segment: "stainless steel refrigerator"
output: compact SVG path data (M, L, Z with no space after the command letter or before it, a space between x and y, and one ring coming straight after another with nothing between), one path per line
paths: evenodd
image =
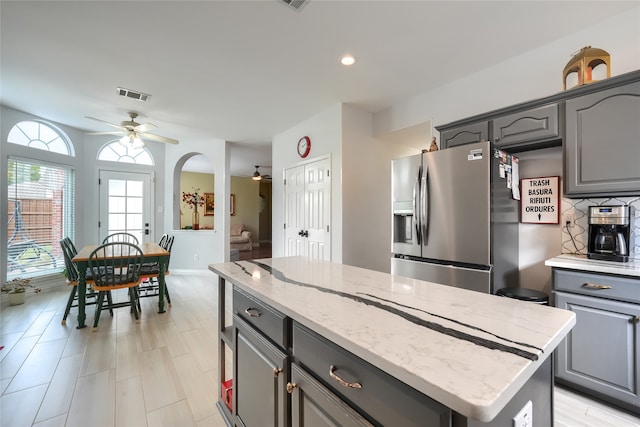
M515 287L519 286L518 251L518 201L512 198L512 191L507 185L508 155L495 149L490 142L480 142L398 159L392 161L392 201L393 219L391 273L491 294L503 287Z

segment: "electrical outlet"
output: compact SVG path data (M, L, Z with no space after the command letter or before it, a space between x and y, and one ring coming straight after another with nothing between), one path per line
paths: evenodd
M533 427L532 401L528 401L525 405L520 411L513 419L512 427Z
M563 214L563 222L562 226L567 228L567 226L571 228L575 226L575 217L573 213L567 213Z

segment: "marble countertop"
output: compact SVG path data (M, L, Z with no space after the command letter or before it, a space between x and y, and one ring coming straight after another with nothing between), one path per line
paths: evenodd
M402 277L355 267L300 257L286 257L209 265L210 270L300 323L407 384L467 417L482 421L491 421L548 357L575 324L575 314L569 311Z
M622 262L606 261L590 259L585 255L578 255L562 254L545 261L546 266L592 272L612 274L628 276L640 277L640 259L633 259L628 262Z

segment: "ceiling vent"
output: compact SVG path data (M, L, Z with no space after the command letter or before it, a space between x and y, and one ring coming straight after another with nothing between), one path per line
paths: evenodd
M118 87L117 90L118 95L121 96L145 102L149 101L151 95L142 93L128 89Z
M283 3L299 11L308 1L309 0L279 0Z

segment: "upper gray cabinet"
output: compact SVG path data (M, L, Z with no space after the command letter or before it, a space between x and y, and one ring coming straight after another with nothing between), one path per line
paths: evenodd
M558 103L543 106L503 116L496 117L492 121L492 139L496 147L507 148L511 146L516 145L520 147L526 144L548 140L556 140L560 138L558 120Z
M640 195L640 80L626 84L566 100L566 128L564 141L565 151L565 195L573 197L591 196Z
M441 148L450 148L456 146L489 140L489 122L487 121L467 124L441 131L440 138L441 144Z

